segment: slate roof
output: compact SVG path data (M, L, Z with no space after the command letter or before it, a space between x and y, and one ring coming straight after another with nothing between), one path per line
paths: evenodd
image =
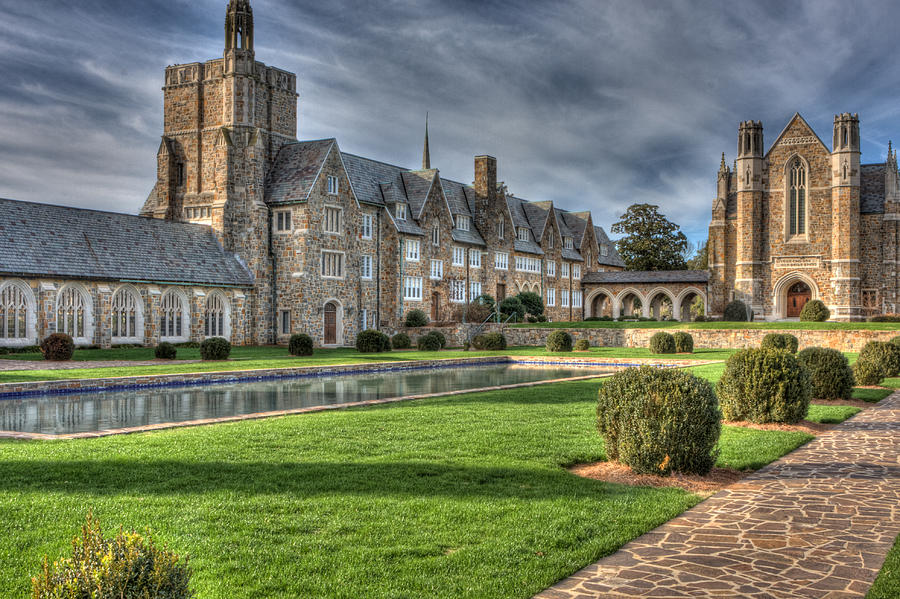
M331 149L337 141L333 138L320 140L298 142L287 144L280 149L273 167L266 184L265 201L270 204L276 204L289 202L306 201L312 188Z
M398 180L400 175L405 169L370 159L342 152L342 159L358 201L362 203L384 205L387 198L382 193L382 184Z
M886 164L869 164L867 165L861 165L860 198L860 209L861 213L884 213L885 180L886 168Z
M574 249L570 249L563 247L561 250L561 257L567 260L578 261L583 261L583 256L578 251Z
M472 216L473 212L467 193L467 187L460 183L441 178L442 187L451 212L454 216L458 214ZM474 202L474 192L472 192L472 202Z
M125 214L0 199L0 272L8 275L167 283L182 283L249 287L253 285L252 275L233 255L225 252L210 227Z
M598 263L603 266L611 266L625 268L625 264L618 252L615 246L611 241L603 228L599 226L595 226L594 228L598 246L601 247L606 244L608 248L608 255L604 256L599 251Z
M529 253L537 255L544 255L543 251L538 244L532 241L527 241L527 242L516 239L514 242L514 250L524 253Z
M511 214L514 226L517 228L524 227L531 229L531 225L524 209L525 200L511 196L507 196L507 205Z
M545 228L548 221L549 213L552 203L548 201L542 202L524 202L523 209L534 234L535 240L542 240Z
M473 245L486 246L485 242L478 232L473 227L470 231L466 231L454 228L451 232L452 239L457 242L471 244Z
M428 170L412 171L405 171L400 174L413 217L418 218L427 200L428 194L431 189L437 171L433 169Z
M590 272L584 275L583 282L588 283L600 284L605 283L609 284L616 283L624 284L647 283L706 283L709 279L709 272L705 270L685 270L683 271L632 271L610 272Z
M579 215L584 213L576 213L561 211L560 212L566 224L572 233L574 239L575 247L580 250L587 225L587 217L583 218Z

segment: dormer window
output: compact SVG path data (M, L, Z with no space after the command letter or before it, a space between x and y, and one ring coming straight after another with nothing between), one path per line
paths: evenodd
M407 220L407 205L402 203L396 204L395 213L396 218L400 220Z
M569 237L565 237L563 241L564 241L564 247L567 249L573 249L574 247L573 238Z
M520 227L517 231L517 236L518 240L526 242L530 240L529 234L529 230L524 227Z
M327 184L328 194L333 195L337 195L339 192L339 179L334 176L327 176Z
M469 231L471 226L471 217L464 215L456 215L456 229L464 231Z
M600 252L601 256L605 257L608 256L609 250L608 245L604 244L603 243L600 247Z

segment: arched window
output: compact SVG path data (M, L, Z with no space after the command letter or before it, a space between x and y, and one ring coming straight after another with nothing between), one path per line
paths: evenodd
M56 332L64 333L77 340L86 341L89 336L91 324L91 311L86 294L78 286L68 286L61 289L57 297L56 316Z
M15 281L0 284L0 345L23 345L34 342L35 336L35 325L34 298L31 289L24 283Z
M143 314L140 296L134 289L127 287L122 287L114 295L112 301L112 326L111 335L114 341L136 341L143 339Z
M190 333L190 328L188 312L186 306L186 297L173 289L166 292L163 296L161 304L161 312L160 335L162 339L179 341L187 339Z
M221 293L215 292L207 296L205 315L205 323L204 332L206 337L223 337L227 339L230 337L230 314L227 300Z
M790 171L789 206L788 205L789 219L789 236L804 235L806 230L807 173L805 166L798 157L791 163Z

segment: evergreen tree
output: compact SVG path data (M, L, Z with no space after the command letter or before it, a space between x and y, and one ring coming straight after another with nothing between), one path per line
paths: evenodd
M671 222L658 211L658 206L647 204L635 204L630 206L620 220L612 225L611 231L616 234L624 234L624 237L616 242L617 249L626 265L626 269L636 271L669 270L684 270L688 267L683 256L688 246L688 240L678 225Z

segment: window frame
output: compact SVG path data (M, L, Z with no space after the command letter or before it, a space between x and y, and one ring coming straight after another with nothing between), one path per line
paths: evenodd
M498 270L509 271L509 252L495 252L494 268Z
M326 204L323 209L322 230L325 234L339 236L343 234L343 209L341 206ZM328 228L329 223L331 219L328 216L332 214L336 214L336 228L332 230Z
M360 267L360 276L362 280L373 280L374 276L373 261L373 256L369 254L365 254L361 256Z
M421 258L421 244L419 239L408 239L404 241L405 251L404 250L405 261L410 262L419 262ZM412 251L414 247L414 252Z
M170 288L163 292L160 301L160 341L173 342L185 342L189 340L191 332L190 303L186 295L182 292L174 288ZM180 323L177 319L171 328L174 333L179 333L178 328L180 328L180 334L168 335L169 323L170 317L180 317ZM170 297L175 305L180 312L172 312L171 316L167 302Z
M455 217L455 221L454 225L457 230L466 231L471 231L471 217L461 214L457 214Z
M482 252L478 250L470 249L468 253L469 255L469 269L482 269Z
M525 227L518 227L517 230L517 240L525 242L531 241L529 229Z
M372 214L366 213L362 213L361 230L361 238L367 240L373 240L374 218Z
M466 265L465 248L458 246L452 246L452 258L451 265L454 267L460 267L464 268ZM460 260L457 262L457 256L460 256Z
M432 259L430 262L430 280L442 280L443 276L443 260L436 260ZM437 276L435 276L436 270L437 272Z
M546 276L556 278L556 261L552 260L548 260L546 263Z
M336 280L344 280L346 273L345 252L333 250L321 250L320 263L320 275L323 279ZM339 262L340 270L340 275L326 275L326 255L340 256Z
M799 155L794 155L787 161L785 169L785 239L789 242L796 241L803 242L808 239L809 203L809 164Z
M408 205L404 203L400 202L395 204L395 218L404 221L408 220Z
M546 305L549 307L556 307L556 288L548 287L547 290Z
M292 210L288 209L273 210L273 230L275 234L288 234L293 231L293 225ZM287 227L284 229L285 221L286 220Z
M339 195L340 189L340 181L339 177L332 175L327 175L327 193L332 196Z
M422 276L404 276L403 295L403 301L419 302L423 301L424 291L424 281ZM417 294L410 295L409 291L417 292Z

